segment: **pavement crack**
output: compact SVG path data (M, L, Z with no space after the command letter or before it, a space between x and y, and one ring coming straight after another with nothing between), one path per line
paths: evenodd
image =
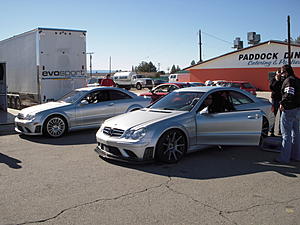
M240 212L247 211L254 208L264 206L269 206L281 204L287 204L294 201L300 200L300 196L299 198L295 198L290 200L284 201L273 201L273 203L261 204L252 205L252 206L242 209L237 210L223 211L227 214L230 214Z
M112 201L116 200L130 196L134 196L138 194L144 193L150 190L159 188L163 186L167 186L171 181L171 179L172 178L168 177L169 179L165 182L155 186L149 187L139 191L128 193L114 197L110 198L101 198L88 202L73 206L62 210L54 216L43 219L36 220L32 221L28 221L20 223L14 224L5 224L8 225L24 225L37 223L41 223L49 221L57 218L64 213L70 210L71 210L89 205L91 205L100 202Z
M187 194L176 190L171 187L167 184L166 185L166 186L168 189L176 194L185 196L185 197L190 199L196 203L201 205L214 211L215 212L219 213L217 214L219 215L228 221L236 225L239 225L236 222L225 216L223 211L218 209L218 208L215 207L208 204L206 204L198 200Z

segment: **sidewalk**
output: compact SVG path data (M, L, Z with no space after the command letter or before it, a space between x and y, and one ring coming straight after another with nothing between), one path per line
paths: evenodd
M0 135L5 135L17 133L14 130L14 120L17 115L18 115L19 111L20 110L11 109L9 107L7 112L1 111L0 112Z

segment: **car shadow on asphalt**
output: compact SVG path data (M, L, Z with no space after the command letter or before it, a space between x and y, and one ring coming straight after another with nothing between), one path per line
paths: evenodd
M5 164L11 168L15 169L19 169L23 167L22 166L17 164L21 163L23 162L17 159L4 154L0 153L0 163L1 163Z
M20 134L19 137L26 140L33 142L44 144L55 145L67 145L88 144L95 144L95 146L97 142L96 139L96 133L98 129L87 129L89 130L85 130L70 132L63 136L58 138L54 138L42 136L31 136Z
M278 153L262 151L257 147L223 147L223 151L216 148L211 148L187 155L179 162L175 164L165 164L158 162L151 163L149 164L135 165L124 163L116 162L109 160L108 162L115 165L129 168L154 174L171 177L177 177L191 179L210 179L237 176L257 173L274 171L288 177L296 177L300 175L300 162L294 162L288 165L274 163L273 160L278 154Z

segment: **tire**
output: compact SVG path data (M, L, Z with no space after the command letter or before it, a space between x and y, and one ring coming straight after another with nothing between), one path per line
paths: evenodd
M67 123L65 119L63 117L59 116L52 116L46 120L43 126L43 134L53 138L57 138L62 136L66 133L67 129Z
M266 138L268 136L269 128L269 123L267 119L268 118L263 117L262 126L261 136L264 138Z
M10 104L12 109L13 109L17 108L15 106L15 98L16 97L12 96L10 98Z
M185 135L182 131L175 129L171 129L173 130L166 131L160 138L156 146L156 158L160 161L167 163L175 163L181 160L185 154L186 153L187 145L187 141Z
M139 90L143 89L142 88L142 85L139 83L136 84L136 89Z
M264 139L268 137L269 127L269 123L267 119L268 118L263 117L262 123L262 127L260 140L259 145L259 146L262 150L263 148Z
M12 107L11 97L9 96L7 96L7 107L10 108Z
M20 109L22 108L20 98L19 97L15 97L14 101L15 103L14 102L15 109L21 110Z

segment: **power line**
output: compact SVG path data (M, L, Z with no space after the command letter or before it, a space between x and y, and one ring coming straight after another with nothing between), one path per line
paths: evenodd
M233 43L228 41L215 36L215 35L210 34L206 32L204 32L201 30L202 33L206 34L206 35L214 38L218 40L222 41L231 45L233 45L231 44Z

